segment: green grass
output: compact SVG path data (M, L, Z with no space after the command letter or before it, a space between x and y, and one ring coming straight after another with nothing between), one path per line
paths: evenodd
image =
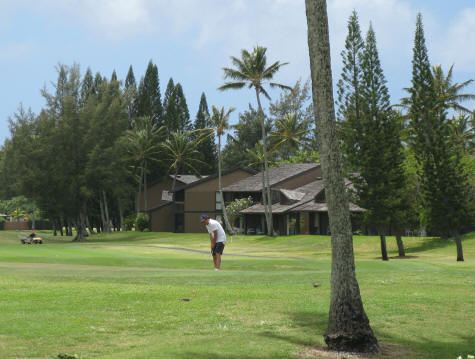
M129 232L95 236L83 243L72 243L70 237L54 237L49 233L39 233L45 240L43 245L21 245L15 232L2 232L0 236L0 358L51 358L62 352L79 354L84 359L94 358L115 359L193 358L204 359L298 358L313 353L312 348L324 346L323 334L327 326L330 292L331 245L328 236L302 236L269 238L256 236L235 236L226 246L222 272L213 272L210 254L169 249L164 246L209 251L208 235ZM372 326L388 357L401 358L455 358L459 355L475 354L475 232L464 237L463 243L466 262L455 262L456 250L453 242L433 239L404 238L410 259L392 259L388 262L380 261L379 238L359 236L354 239L357 275L365 308ZM389 256L397 256L395 239L388 237ZM252 255L263 257L232 256L228 254Z

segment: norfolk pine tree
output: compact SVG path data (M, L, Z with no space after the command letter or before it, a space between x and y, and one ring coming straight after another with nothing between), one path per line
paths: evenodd
M410 96L409 116L412 133L412 144L416 158L422 169L420 175L426 212L426 218L430 229L435 230L443 236L454 235L457 248L457 261L464 261L460 231L470 220L470 199L468 182L463 170L461 162L462 156L455 143L451 140L450 131L450 125L447 119L447 105L440 99L432 74L426 47L422 22L422 16L418 13L413 52L412 86L409 90Z
M324 335L325 340L330 349L341 351L379 353L379 347L364 310L356 277L348 196L345 187L341 164L341 157L339 149L339 142L336 136L336 128L332 86L332 80L326 0L306 0L306 13L308 29L308 38L313 98L318 131L318 139L321 158L321 163L332 236L331 241L332 247L331 298L328 328Z
M386 245L386 235L390 234L391 227L400 228L404 218L405 200L405 177L403 164L404 160L403 148L401 141L401 123L398 116L391 108L389 100L389 94L377 51L375 34L371 24L370 25L361 59L362 79L360 91L360 131L347 140L355 140L348 146L356 149L353 165L359 174L352 179L356 190L358 205L366 209L364 213L364 220L368 225L377 228L381 243L382 260L388 260ZM404 255L404 250L400 237L398 241L399 252Z
M343 158L345 159L344 166L350 170L355 170L354 165L358 158L357 138L361 137L362 130L361 125L361 90L363 78L362 65L361 66L364 45L356 11L353 12L348 21L348 34L345 41L345 49L340 53L343 61L343 67L341 77L337 84L337 90L338 118L342 143Z
M215 137L214 132L208 138L198 145L198 151L203 154L203 161L208 165L199 167L200 174L212 174L216 172L216 164L217 160L216 155L216 150ZM210 115L205 95L203 91L201 96L199 106L194 124L194 130L197 130L211 127L210 119Z

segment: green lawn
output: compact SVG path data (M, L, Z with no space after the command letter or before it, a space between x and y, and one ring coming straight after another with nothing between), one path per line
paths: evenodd
M94 358L115 359L195 358L199 359L304 358L326 357L318 348L324 347L323 334L327 326L330 290L331 247L329 236L302 236L269 238L254 236L234 236L226 247L221 272L213 272L210 254L172 249L176 247L209 251L208 235L134 232L95 236L84 243L72 243L70 238L53 237L48 233L39 234L46 240L44 245L21 245L15 232L0 231L0 359L51 358L62 352L76 353L84 359ZM465 262L457 263L454 242L430 239L404 238L410 259L392 259L386 263L379 259L379 239L375 237L358 237L354 239L357 274L366 311L387 358L455 358L459 355L475 354L475 232L463 238ZM389 256L397 256L394 238L388 237Z

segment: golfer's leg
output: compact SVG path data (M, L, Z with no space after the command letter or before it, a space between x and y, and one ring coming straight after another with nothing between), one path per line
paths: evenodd
M220 254L216 254L215 259L216 257L215 268L221 269L220 268L221 260L221 256Z
M214 266L215 268L219 268L217 266L217 254L215 254L214 256L213 254L213 258Z

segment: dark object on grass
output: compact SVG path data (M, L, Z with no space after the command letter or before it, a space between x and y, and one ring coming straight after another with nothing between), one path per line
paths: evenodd
M73 354L61 353L54 357L54 359L80 359L80 358L77 354Z
M190 301L190 298L182 298L183 301L188 301L186 302Z
M314 287L316 288L320 286L320 284L316 283L314 283L313 286Z

